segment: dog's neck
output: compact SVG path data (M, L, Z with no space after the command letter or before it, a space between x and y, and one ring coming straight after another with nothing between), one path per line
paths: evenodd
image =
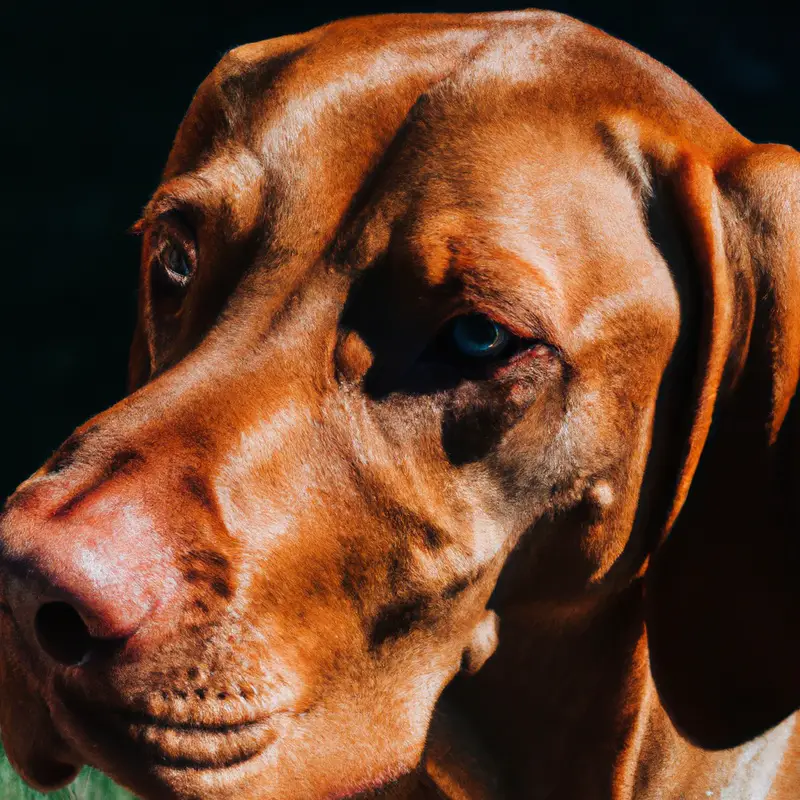
M501 623L499 648L477 676L456 679L444 698L458 706L469 720L506 785L497 797L570 800L646 800L662 796L663 786L671 786L675 797L722 798L784 798L777 786L770 789L782 758L800 762L800 729L791 719L761 738L733 751L711 752L696 749L676 732L661 704L651 678L640 587L636 586L581 610L525 603L498 609Z

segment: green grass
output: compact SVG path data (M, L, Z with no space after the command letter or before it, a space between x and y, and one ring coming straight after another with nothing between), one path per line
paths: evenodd
M11 767L0 747L0 799L5 800L36 800L43 797L49 800L131 800L132 795L114 784L103 774L88 768L84 769L72 784L64 789L48 794L42 794L31 789L18 777Z

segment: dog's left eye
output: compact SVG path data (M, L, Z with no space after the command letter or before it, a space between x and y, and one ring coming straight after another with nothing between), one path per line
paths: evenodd
M513 342L513 336L508 330L498 323L483 314L468 314L455 318L450 324L447 333L450 346L454 353L469 360L484 361L495 360L507 354Z

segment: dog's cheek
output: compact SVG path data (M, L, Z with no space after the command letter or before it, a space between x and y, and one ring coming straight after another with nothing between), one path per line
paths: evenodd
M6 644L0 653L0 732L7 757L13 767L29 784L42 791L52 791L73 781L82 765L70 752L68 747L55 729L48 710L39 693L32 691L22 669L13 657L12 648L7 646L8 637L4 631L2 637Z
M532 406L539 404L541 390L540 381L525 381L478 384L465 384L456 390L446 408L442 420L442 443L449 460L457 466L482 460L495 450L505 436L526 414Z

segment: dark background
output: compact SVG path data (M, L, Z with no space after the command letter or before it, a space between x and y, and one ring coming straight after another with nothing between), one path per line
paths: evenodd
M328 5L221 2L215 4L162 2L42 3L0 0L0 149L2 184L0 206L0 355L2 359L2 455L0 459L0 501L79 424L124 394L126 357L134 319L139 242L126 232L155 188L174 133L197 85L227 49L242 43L303 30L342 16L390 11L463 11L523 7L503 2L360 3L343 1ZM800 69L798 65L800 5L790 12L771 0L738 5L720 0L650 0L554 0L548 7L572 14L634 44L673 68L702 92L742 133L757 141L780 141L800 147Z

